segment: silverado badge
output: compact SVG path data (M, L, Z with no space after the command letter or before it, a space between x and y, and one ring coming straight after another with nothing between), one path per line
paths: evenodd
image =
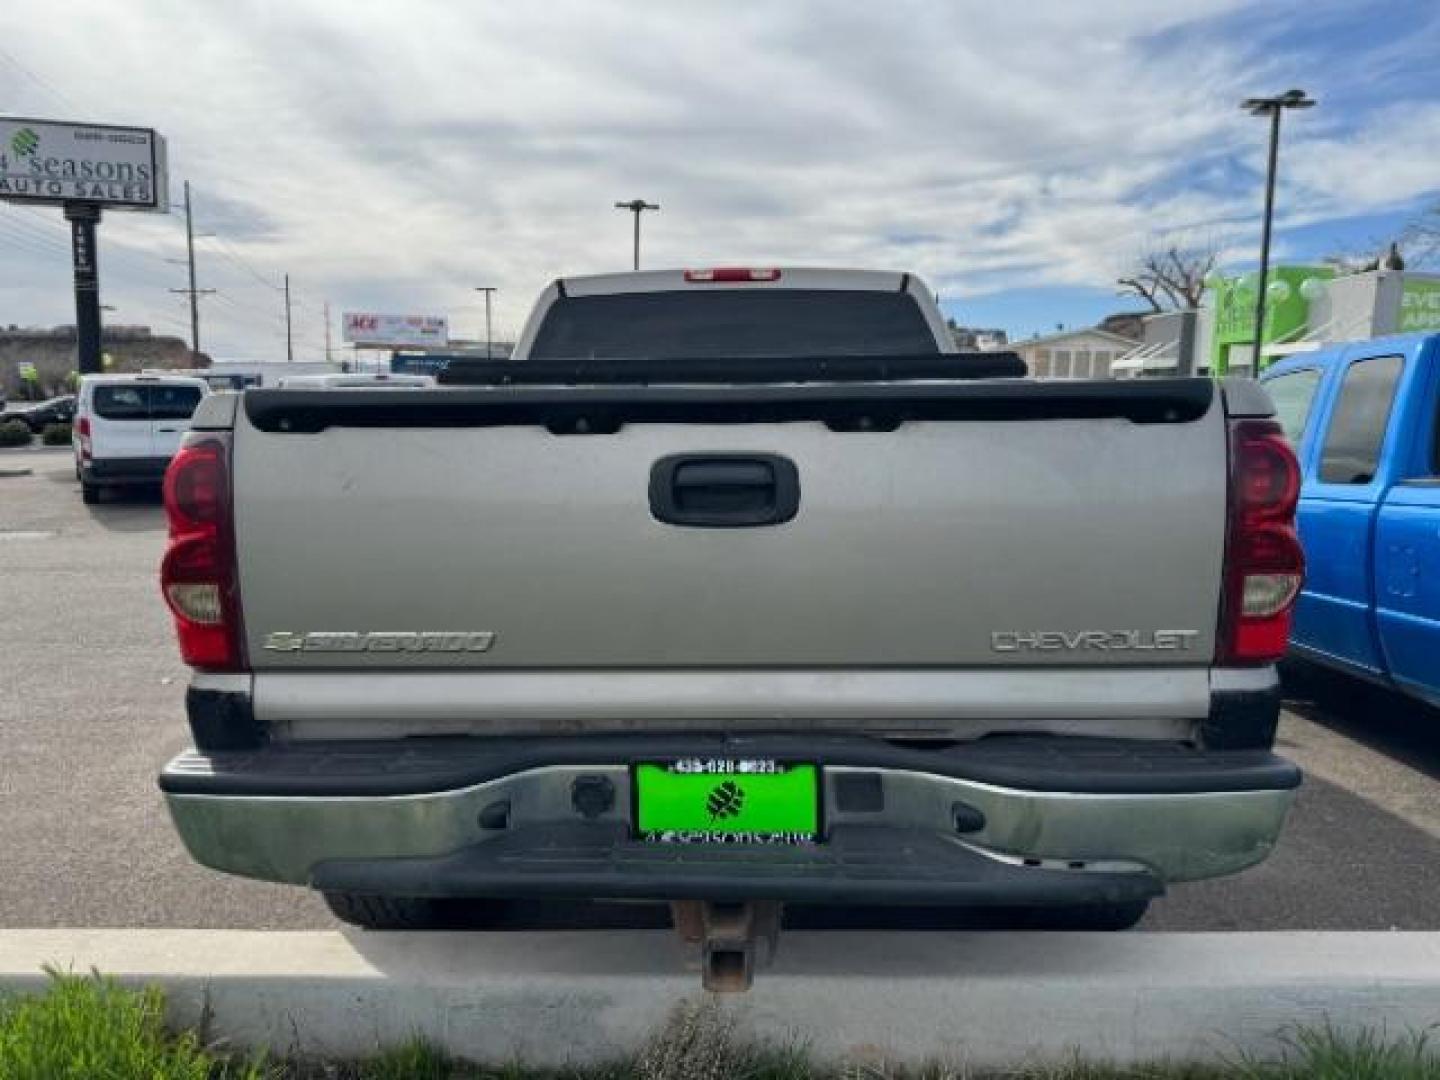
M267 650L282 652L357 653L481 653L489 651L496 635L488 631L426 631L416 632L382 631L361 632L349 631L325 631L297 632L277 631L266 634L263 647Z

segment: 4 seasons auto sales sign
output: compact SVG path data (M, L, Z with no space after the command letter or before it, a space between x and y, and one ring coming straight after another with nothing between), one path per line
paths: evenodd
M343 314L342 333L344 342L363 347L386 348L444 345L448 343L448 320L442 316L397 315L357 312L347 312Z
M169 212L165 142L153 129L63 122L0 116L0 200L37 204L91 203L104 208L164 212Z

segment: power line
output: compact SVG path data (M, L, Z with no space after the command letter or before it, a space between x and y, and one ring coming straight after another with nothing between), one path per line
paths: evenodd
M57 236L24 229L24 223L7 216L0 216L0 224L6 227L8 236L27 241L32 246L31 250L41 250L47 253L63 251L69 247Z
M0 215L0 220L7 220L18 229L44 243L55 243L55 252L63 251L68 255L70 248L69 230L61 221L27 207L15 206L15 210L25 212L31 220L11 215ZM117 242L112 238L106 245L101 257L107 263L113 261L124 267L132 268L137 275L156 277L154 270L136 257L142 254L159 263L165 263L164 258L140 248ZM48 230L41 225L53 227Z
M274 322L277 327L283 326L284 319L283 313L251 302L237 299L223 290L216 290L215 298L240 313L248 315L252 313L267 322Z
M0 47L0 59L4 60L61 104L74 110L77 116L85 111L76 101L50 83L20 61L12 54Z
M221 255L237 265L262 285L274 291L282 291L282 287L269 280L220 236L212 234L207 238L215 241Z

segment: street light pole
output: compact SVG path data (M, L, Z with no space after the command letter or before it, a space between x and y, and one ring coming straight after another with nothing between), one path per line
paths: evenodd
M1269 116L1270 126L1263 222L1255 317L1255 344L1253 358L1253 375L1260 372L1264 335L1274 196L1277 168L1281 112L1288 108L1300 109L1314 106L1316 102L1299 89L1294 89L1276 97L1247 99L1241 106L1255 116Z
M492 359L493 348L492 344L493 340L491 316L491 302L492 294L497 291L497 287L484 286L486 287L475 287L475 291L483 292L485 299L486 345L486 360Z
M658 211L661 207L657 204L651 204L642 199L635 199L625 202L615 202L615 208L630 211L634 216L633 247L633 269L638 271L640 264L640 224L641 214L645 211Z

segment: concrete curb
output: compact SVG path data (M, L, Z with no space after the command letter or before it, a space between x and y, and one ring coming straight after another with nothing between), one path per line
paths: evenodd
M1277 1033L1296 1025L1381 1026L1394 1035L1440 1023L1440 933L1043 934L896 932L791 932L783 936L776 965L761 974L752 993L720 999L746 1036L807 1045L820 1060L846 1058L906 1063L940 1060L977 1066L1064 1062L1076 1055L1120 1063L1151 1060L1212 1061L1240 1054L1275 1055ZM208 1037L282 1053L355 1058L419 1033L470 1060L551 1065L603 1062L637 1050L681 1002L699 999L697 968L672 934L662 931L381 934L335 932L0 930L0 993L43 988L45 965L81 972L96 969L131 984L156 984L167 990L176 1024L205 1025Z

